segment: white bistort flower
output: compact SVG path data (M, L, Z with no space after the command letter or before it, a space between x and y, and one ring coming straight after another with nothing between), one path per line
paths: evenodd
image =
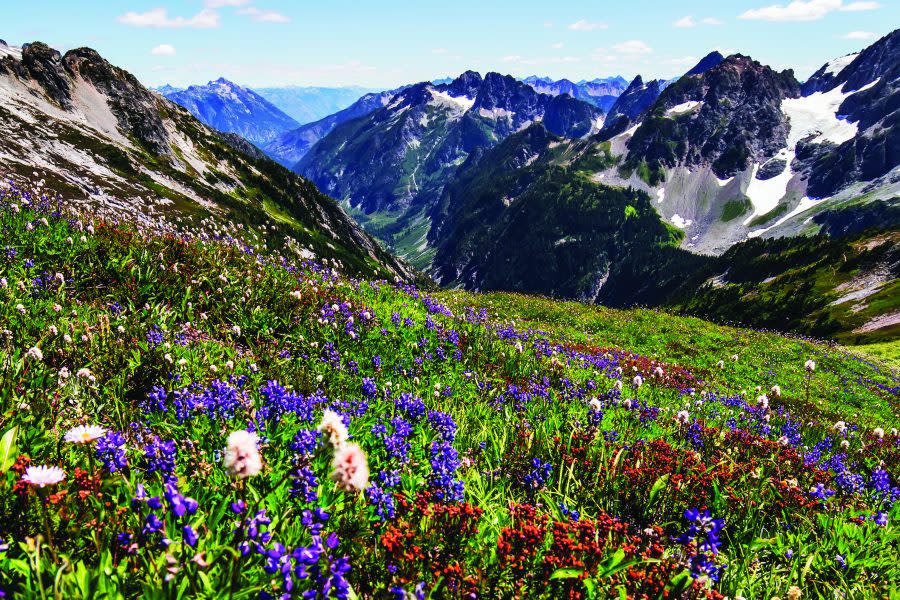
M804 367L807 372L814 372L816 368L816 364L814 360L810 359L805 362Z
M368 486L369 470L366 456L362 449L356 443L349 443L336 449L332 463L333 471L330 478L337 483L339 488L345 491L356 492L364 490Z
M337 447L342 445L348 439L349 433L340 416L335 412L327 408L323 414L322 419L317 429L327 437L329 443L333 446Z
M43 360L43 353L39 347L36 346L31 348L26 352L26 356L30 359L40 362Z
M258 435L245 430L238 430L229 434L226 450L223 461L226 468L231 475L237 478L245 478L257 475L262 470L262 460L257 445Z

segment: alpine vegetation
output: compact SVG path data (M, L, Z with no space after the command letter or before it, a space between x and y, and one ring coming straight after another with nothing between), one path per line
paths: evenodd
M29 598L772 598L887 598L900 593L898 373L885 365L820 343L644 310L621 311L504 294L429 291L397 281L352 279L330 261L286 257L241 241L239 232L165 230L71 212L43 188L5 185L0 197L0 595Z

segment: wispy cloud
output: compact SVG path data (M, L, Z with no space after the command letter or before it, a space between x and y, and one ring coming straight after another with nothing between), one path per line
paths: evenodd
M872 40L878 37L877 33L872 32L862 31L852 31L840 37L847 40Z
M291 19L285 15L272 10L262 10L253 6L248 6L248 7L237 9L237 14L251 17L254 21L268 23L288 23Z
M697 22L692 15L688 15L673 22L673 26L677 28L691 28L697 26L698 24L714 26L723 25L723 21L713 17L706 17Z
M858 1L845 4L842 0L796 0L786 5L775 4L755 9L748 10L741 14L739 18L749 20L759 20L780 22L787 21L809 21L820 20L830 13L835 12L852 12L873 10L881 7L880 3L872 1Z
M511 63L527 66L543 66L579 62L581 58L574 56L534 57L529 58L518 55L509 55L501 58L502 62Z
M214 10L206 8L192 17L170 17L166 8L158 7L142 13L132 11L118 17L117 21L128 26L154 28L215 28L219 26L220 20L219 14Z
M601 22L592 22L582 19L569 25L568 29L575 31L590 31L606 29L608 28L608 24Z
M206 0L205 5L208 8L235 7L245 6L250 4L251 0Z
M644 42L640 40L631 40L619 43L613 45L613 49L617 52L631 57L649 54L653 52L652 48Z
M698 63L698 58L694 56L685 56L683 57L675 57L664 59L660 62L666 66L677 67L691 67Z
M176 50L173 45L167 44L160 44L152 49L151 52L152 55L161 56L173 56L176 54Z
M435 48L430 51L434 54L445 54L449 53L447 48L440 47L442 48Z
M563 42L556 42L558 43L551 44L551 48L556 49L562 49L564 46Z

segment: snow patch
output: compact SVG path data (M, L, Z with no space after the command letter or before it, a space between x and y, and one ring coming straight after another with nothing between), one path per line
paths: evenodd
M754 209L751 215L744 221L744 225L748 224L754 217L768 213L775 208L786 193L788 184L792 177L791 163L795 155L794 150L783 149L773 158L785 160L786 164L783 171L778 175L763 181L756 177L761 165L754 164L749 184L745 193L750 200Z
M703 101L688 101L670 108L666 110L666 116L681 115L690 112L699 107L703 105Z
M430 89L431 92L436 102L437 103L451 106L465 112L472 108L475 102L475 98L469 98L466 96L452 96L447 92Z
M671 220L672 224L680 229L685 229L691 225L693 221L689 219L685 220L677 213L672 216Z
M7 56L11 56L17 60L21 60L22 56L22 51L20 47L15 46L11 46L4 43L0 43L0 58Z
M860 54L854 53L842 57L836 58L825 64L825 74L837 75L853 61Z
M663 187L656 191L657 198L657 202L661 204L664 200L665 198L665 188Z
M478 109L478 114L483 117L492 119L507 118L512 118L515 114L515 112L502 108L496 107L492 109L486 109L482 107Z
M849 93L843 93L843 86L837 87L827 92L817 92L805 97L784 99L781 104L781 110L790 119L790 130L786 146L792 150L799 141L811 136L813 143L830 142L840 144L853 138L857 132L857 124L838 117L837 111L844 100L851 95L869 88L877 83L877 79L868 85Z

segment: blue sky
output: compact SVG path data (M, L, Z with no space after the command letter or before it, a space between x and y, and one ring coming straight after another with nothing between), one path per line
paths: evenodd
M0 37L12 45L40 39L62 50L88 45L150 85L203 83L220 75L249 86L306 85L356 85L380 88L456 74L470 68L483 72L494 70L519 76L534 74L576 80L615 75L667 78L681 73L712 49L747 54L778 69L793 68L802 80L831 58L861 49L900 23L899 0L761 0L702 2L563 0L355 0L125 0L97 2L34 0L4 3Z

